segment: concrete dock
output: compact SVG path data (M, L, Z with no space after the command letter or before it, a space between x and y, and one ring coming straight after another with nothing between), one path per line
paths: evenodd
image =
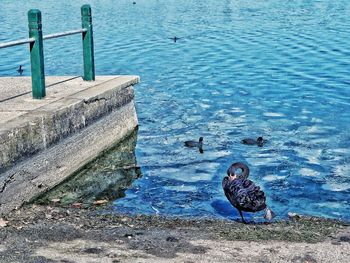
M134 131L138 124L134 101L134 93L133 86L139 82L139 76L97 76L94 82L83 81L81 77L68 77L46 77L46 90L47 96L41 100L32 100L31 89L31 81L29 77L0 78L0 215L8 212L34 197L58 184L101 154L104 151L110 148Z

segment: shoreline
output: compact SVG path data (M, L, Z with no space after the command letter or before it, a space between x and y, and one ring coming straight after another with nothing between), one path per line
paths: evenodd
M0 228L0 262L199 262L226 262L234 260L245 262L346 262L350 257L350 227L348 223L330 219L301 216L288 220L269 223L245 224L227 220L197 219L184 219L142 215L134 216L101 214L99 209L88 209L66 208L32 205L28 205L18 210L13 212L6 217L7 226Z

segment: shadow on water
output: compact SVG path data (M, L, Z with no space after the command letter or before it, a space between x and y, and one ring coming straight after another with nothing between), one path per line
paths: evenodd
M34 203L43 205L55 203L55 205L65 206L70 206L74 204L80 204L84 207L90 206L97 200L114 200L125 196L126 189L131 186L132 182L136 179L142 176L141 171L137 164L135 153L135 148L137 140L137 129L131 135L108 151L101 155L65 181L48 192L42 195L34 201Z

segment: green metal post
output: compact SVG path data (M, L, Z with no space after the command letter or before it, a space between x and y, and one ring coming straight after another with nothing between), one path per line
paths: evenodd
M81 7L81 10L82 28L87 29L87 31L82 33L83 43L83 51L84 71L84 75L83 79L87 81L94 81L95 79L95 72L94 57L93 34L92 20L91 11L91 6L86 4Z
M35 39L35 42L30 43L30 54L31 64L32 86L32 90L33 98L38 99L44 98L46 94L45 91L45 85L44 62L43 42L42 31L42 23L41 14L40 10L34 9L28 10L29 33L29 37Z

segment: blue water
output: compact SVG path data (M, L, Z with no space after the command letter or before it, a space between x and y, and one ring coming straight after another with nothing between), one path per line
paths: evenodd
M94 27L96 71L97 75L114 74L138 74L143 81L135 87L139 127L136 155L143 174L126 193L126 197L114 201L114 209L119 212L185 216L236 218L238 214L228 203L221 189L221 181L229 165L235 161L244 161L251 169L251 179L261 186L268 196L268 203L280 218L286 217L287 211L350 220L350 73L350 2L346 0L291 1L271 0L209 0L205 1L187 0L137 0L135 6L128 0L112 1L91 1ZM80 28L80 6L87 1L23 1L19 6L17 1L1 0L0 5L2 11L0 41L8 41L27 36L27 9L38 8L43 12L44 34ZM80 35L45 41L45 70L48 75L82 75L82 56ZM14 76L19 63L25 66L25 75L29 74L28 47L22 46L0 51L0 76ZM262 136L269 141L263 148L240 145L241 138ZM204 153L183 147L183 141L197 138L204 136ZM175 36L180 38L175 44L170 38ZM258 220L263 215L255 214L252 219Z

